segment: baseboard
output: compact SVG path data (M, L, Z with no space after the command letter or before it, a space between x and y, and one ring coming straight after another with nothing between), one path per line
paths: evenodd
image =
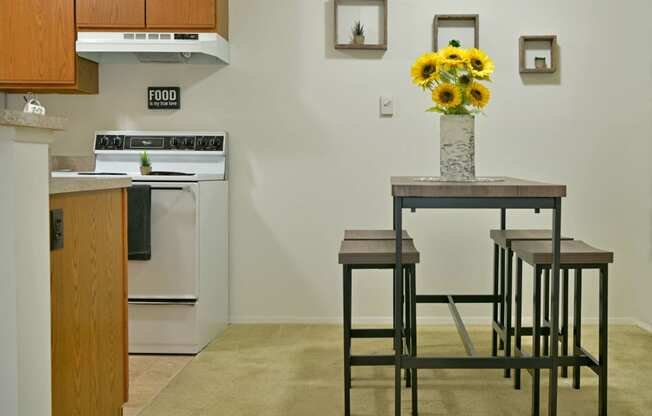
M230 324L334 324L342 325L342 317L315 317L265 316L251 317L244 316L230 318ZM353 325L375 325L386 326L392 324L392 317L353 317ZM608 319L610 325L635 325L652 333L652 326L648 325L641 321L631 317L612 317ZM451 317L443 316L437 317L418 317L418 325L425 325L438 326L445 325L454 325L454 321ZM463 317L465 325L490 325L491 319L484 316L479 317ZM582 323L589 325L598 325L598 317L586 317L582 319ZM532 318L527 316L523 318L523 322L531 322ZM572 316L569 318L572 323Z

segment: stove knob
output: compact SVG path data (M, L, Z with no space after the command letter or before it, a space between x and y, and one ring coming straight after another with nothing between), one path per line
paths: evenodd
M177 147L177 142L176 138L171 138L169 142L170 143L170 147L174 149L175 148Z
M186 147L191 149L194 148L194 140L191 138L187 138L185 142Z
M109 140L107 136L101 136L98 140L98 149L103 149L107 147L109 143Z
M211 138L209 141L209 145L211 148L216 146L216 140L215 138Z
M114 148L119 149L123 148L122 147L122 139L119 137L115 137L113 140L112 144Z
M204 146L204 142L203 138L199 137L196 140L196 149L201 151Z

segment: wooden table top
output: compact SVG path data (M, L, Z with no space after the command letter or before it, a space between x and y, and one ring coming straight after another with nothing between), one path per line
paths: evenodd
M499 197L566 197L566 186L508 177L493 177L499 181L477 182L442 182L418 180L423 177L391 177L392 196L399 197L482 197L486 198Z

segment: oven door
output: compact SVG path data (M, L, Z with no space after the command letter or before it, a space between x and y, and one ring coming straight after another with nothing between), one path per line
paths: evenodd
M198 260L199 253L198 246L198 207L199 187L197 183L187 182L138 182L151 186L151 260L146 261L132 260L128 261L129 271L129 303L144 303L165 304L176 303L187 304L196 302L199 297Z

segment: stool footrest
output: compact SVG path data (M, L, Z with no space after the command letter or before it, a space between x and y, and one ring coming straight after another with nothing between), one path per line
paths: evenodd
M357 356L350 356L350 366L394 366L396 359L394 355L372 356L368 356L361 355Z
M390 328L388 329L351 329L351 338L393 338L395 334L395 330Z

